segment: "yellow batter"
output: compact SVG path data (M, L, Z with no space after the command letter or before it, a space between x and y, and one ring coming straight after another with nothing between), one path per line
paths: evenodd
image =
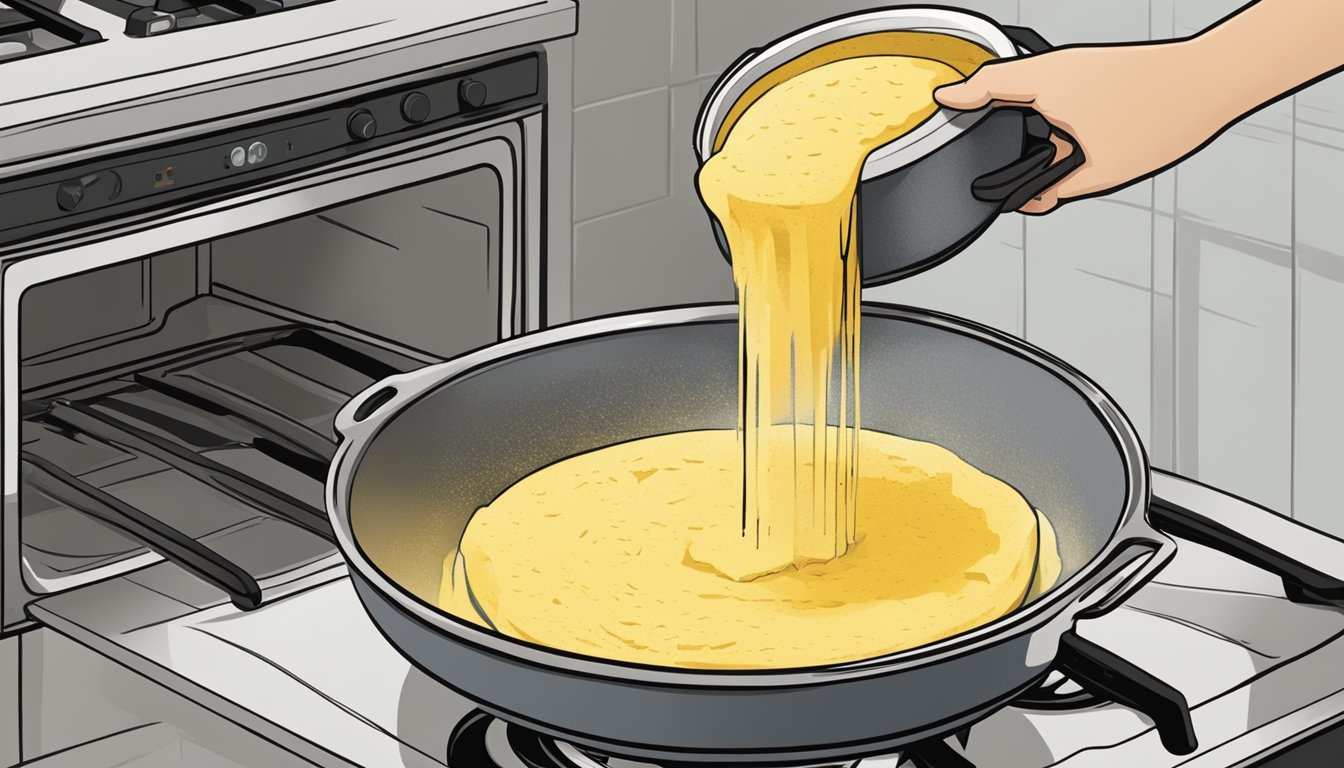
M648 438L569 458L523 479L472 518L456 556L447 558L440 598L442 608L517 638L586 655L651 664L708 668L774 668L810 666L868 658L932 642L1002 616L1054 583L1060 568L1052 530L1013 489L938 447L859 428L859 256L855 244L857 182L867 154L919 125L936 110L931 91L966 75L989 55L971 44L939 34L891 33L842 41L793 60L752 87L732 109L697 180L702 198L726 231L741 311L739 430L689 432ZM876 55L896 49L912 55Z
M893 141L934 113L933 88L962 78L961 72L942 62L905 56L859 56L810 67L764 92L738 118L721 150L707 161L697 176L701 196L723 226L731 252L741 314L742 381L740 419L745 477L741 540L708 555L720 570L738 579L840 557L855 540L857 503L854 473L859 412L859 257L850 250L856 223L855 193L862 164L871 150ZM777 424L809 425L826 421L842 428L832 440L824 430L806 430L811 440L763 441L761 432ZM809 465L811 472L784 470Z
M722 576L700 553L704 544L737 537L741 475L737 437L732 429L669 434L623 443L566 459L526 477L476 513L461 542L460 557L446 559L441 599L443 609L516 638L585 655L656 665L704 668L792 668L864 659L925 644L990 621L1020 605L1032 586L1038 539L1038 518L1012 487L972 467L942 447L866 430L860 436L858 540L844 557L741 582ZM1052 534L1040 517L1044 550L1039 579L1046 587L1059 575ZM785 444L793 441L792 427L775 427L768 438Z

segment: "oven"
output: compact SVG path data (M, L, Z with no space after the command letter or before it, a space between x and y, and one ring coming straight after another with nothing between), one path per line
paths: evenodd
M322 487L337 439L331 423L337 409L372 382L543 326L546 307L547 47L527 45L293 103L261 120L209 122L113 153L74 152L17 175L0 176L0 283L3 289L0 365L3 377L3 534L0 538L0 661L7 694L16 667L23 689L0 709L0 766L42 757L101 734L98 726L44 725L60 672L35 673L31 647L105 666L52 632L50 615L93 595L120 629L98 629L109 636L162 618L135 595L153 593L180 609L249 612L345 575L323 505Z

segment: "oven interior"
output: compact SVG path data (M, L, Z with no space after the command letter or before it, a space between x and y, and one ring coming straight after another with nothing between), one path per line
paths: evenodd
M336 446L332 417L348 399L377 380L496 341L511 330L513 255L501 253L501 185L495 170L483 167L244 232L32 285L20 297L21 436L19 518L22 579L29 596L49 594L125 573L170 556L238 567L265 591L295 575L337 562L322 498L327 466ZM230 590L206 577L202 589Z

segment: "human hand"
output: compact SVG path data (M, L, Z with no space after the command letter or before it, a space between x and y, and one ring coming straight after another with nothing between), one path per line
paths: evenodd
M1067 48L1028 57L985 64L967 80L937 89L934 94L940 105L966 111L988 105L1031 108L1076 140L1086 160L1075 172L1019 209L1026 214L1044 214L1066 200L1112 191L1162 171L1200 148L1239 112L1214 90L1201 90L1193 76L1205 68L1186 41L1171 43ZM1073 150L1068 143L1056 137L1057 161Z

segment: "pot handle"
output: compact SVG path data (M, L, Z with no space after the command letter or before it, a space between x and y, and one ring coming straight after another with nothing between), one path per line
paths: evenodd
M1071 135L1052 125L1038 113L1019 109L1025 113L1026 140L1022 157L1008 165L979 177L972 182L972 194L977 200L998 204L1003 211L1016 210L1058 183L1085 163L1086 159L1081 147ZM1056 162L1057 149L1051 139L1052 135L1060 138L1072 147L1068 155Z
M1282 578L1287 596L1296 602L1344 607L1344 541L1306 526L1247 500L1218 491L1192 480L1181 483L1165 481L1162 474L1154 473L1154 488L1148 520L1160 530L1230 555Z
M1040 114L1030 110L1021 110L1026 116L1026 137L1022 156L1019 160L976 179L972 185L972 194L977 200L999 204L1002 210L1009 211L1016 210L1062 180L1081 166L1086 160L1081 148L1072 136L1051 124ZM1028 55L1048 51L1054 47L1032 28L1018 26L1004 26L1003 31L1020 53ZM1057 150L1050 138L1053 133L1071 146L1071 152L1056 163Z

